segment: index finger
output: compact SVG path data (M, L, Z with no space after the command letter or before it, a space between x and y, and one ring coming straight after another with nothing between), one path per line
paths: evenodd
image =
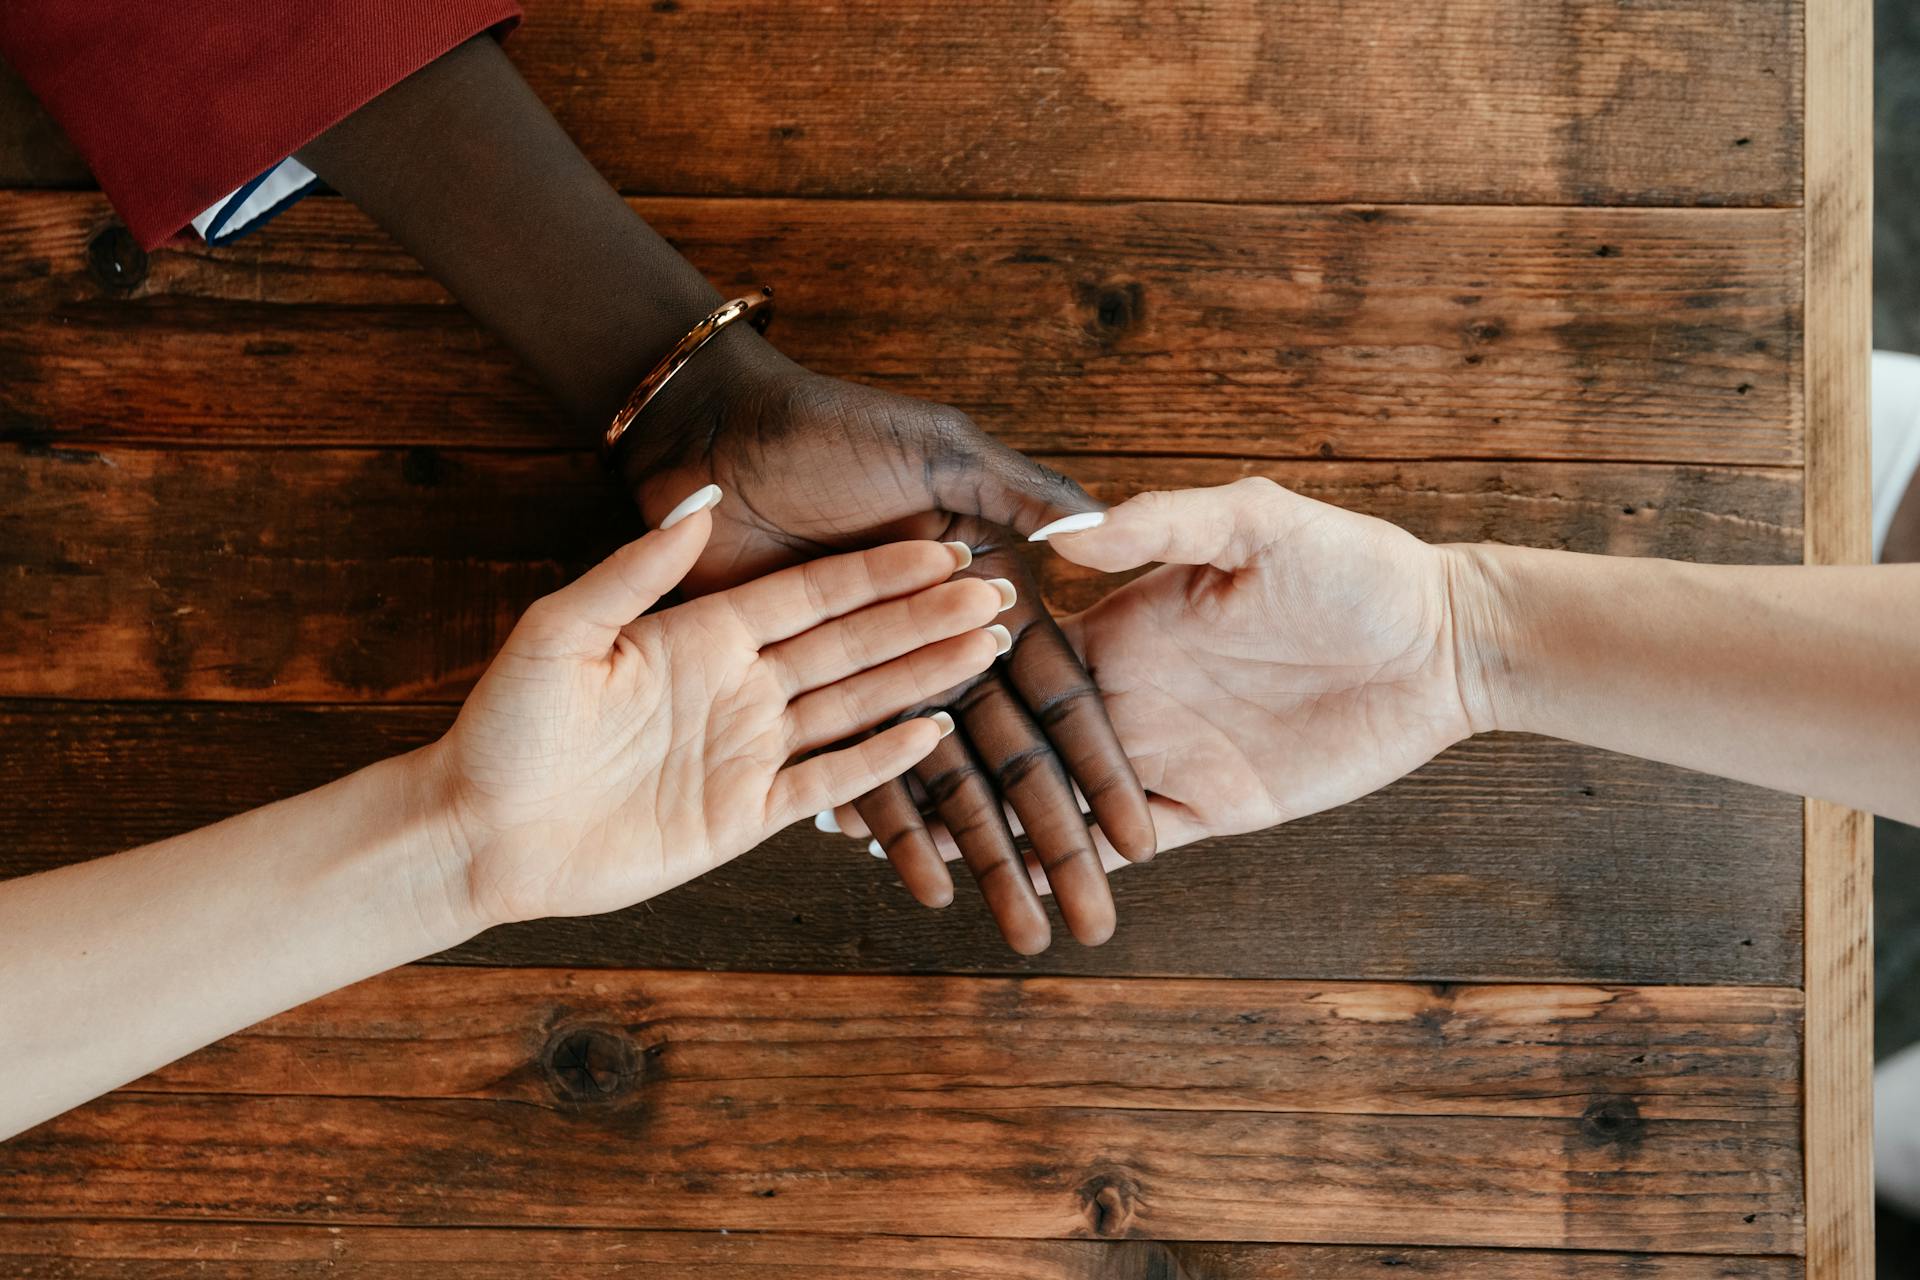
M966 544L917 541L891 544L867 550L818 559L747 582L714 598L728 604L755 644L762 647L801 634L829 620L882 601L913 593L943 581L972 560Z

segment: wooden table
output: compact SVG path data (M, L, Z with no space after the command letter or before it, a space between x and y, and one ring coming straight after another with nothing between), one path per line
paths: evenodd
M671 896L614 917L519 926L273 1020L0 1148L0 1272L50 1275L691 1276L1361 1277L1395 1266L1438 1277L1865 1277L1871 1264L1867 1182L1868 838L1854 814L1565 743L1499 736L1470 741L1384 793L1283 830L1197 849L1117 879L1122 928L1109 947L1016 958L969 895L943 915L915 908L883 867L840 841L801 831ZM779 285L782 346L817 369L955 403L1107 496L1259 473L1428 536L1725 561L1851 560L1864 554L1868 7L1864 0L1214 0L857 0L532 0L513 56L601 168L718 283ZM28 872L143 842L306 787L436 735L518 611L633 527L625 501L506 355L353 208L316 198L233 249L138 253L51 127L8 87L0 168L0 873ZM1049 559L1052 598L1071 609L1099 588ZM722 111L687 108L718 81Z

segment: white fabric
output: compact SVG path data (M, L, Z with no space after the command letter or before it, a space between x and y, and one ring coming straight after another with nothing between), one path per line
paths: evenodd
M1872 355L1872 526L1874 559L1878 560L1895 512L1920 468L1920 356L1876 351Z
M1920 1045L1912 1046L1882 1061L1874 1071L1873 1125L1876 1192L1879 1196L1912 1215L1920 1216Z
M317 182L317 176L291 156L269 171L265 179L247 193L233 213L210 238L208 230L223 212L246 188L238 188L194 218L191 225L203 238L215 243L231 238L304 188Z

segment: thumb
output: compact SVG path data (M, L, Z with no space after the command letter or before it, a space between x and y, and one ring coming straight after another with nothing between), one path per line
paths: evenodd
M722 492L717 485L708 485L686 499L651 532L619 549L574 581L542 602L550 617L561 621L578 636L592 631L600 642L610 644L616 632L647 611L684 578L707 545L713 522L707 512L721 500Z
M933 495L943 510L956 514L973 515L1028 536L1047 525L1073 515L1100 511L1103 507L1072 478L980 433L965 455L943 459L935 468Z
M1152 562L1213 566L1226 570L1240 567L1279 537L1286 506L1305 501L1263 477L1250 477L1221 487L1143 493L1109 510L1097 527L1043 534L1047 544L1069 561L1105 572L1120 572Z

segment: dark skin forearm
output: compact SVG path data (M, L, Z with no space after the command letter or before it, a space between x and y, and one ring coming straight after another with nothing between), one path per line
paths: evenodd
M443 56L329 130L299 153L299 159L393 235L490 330L504 340L581 424L603 425L657 358L722 298L694 267L630 209L573 144L490 36L480 36Z

